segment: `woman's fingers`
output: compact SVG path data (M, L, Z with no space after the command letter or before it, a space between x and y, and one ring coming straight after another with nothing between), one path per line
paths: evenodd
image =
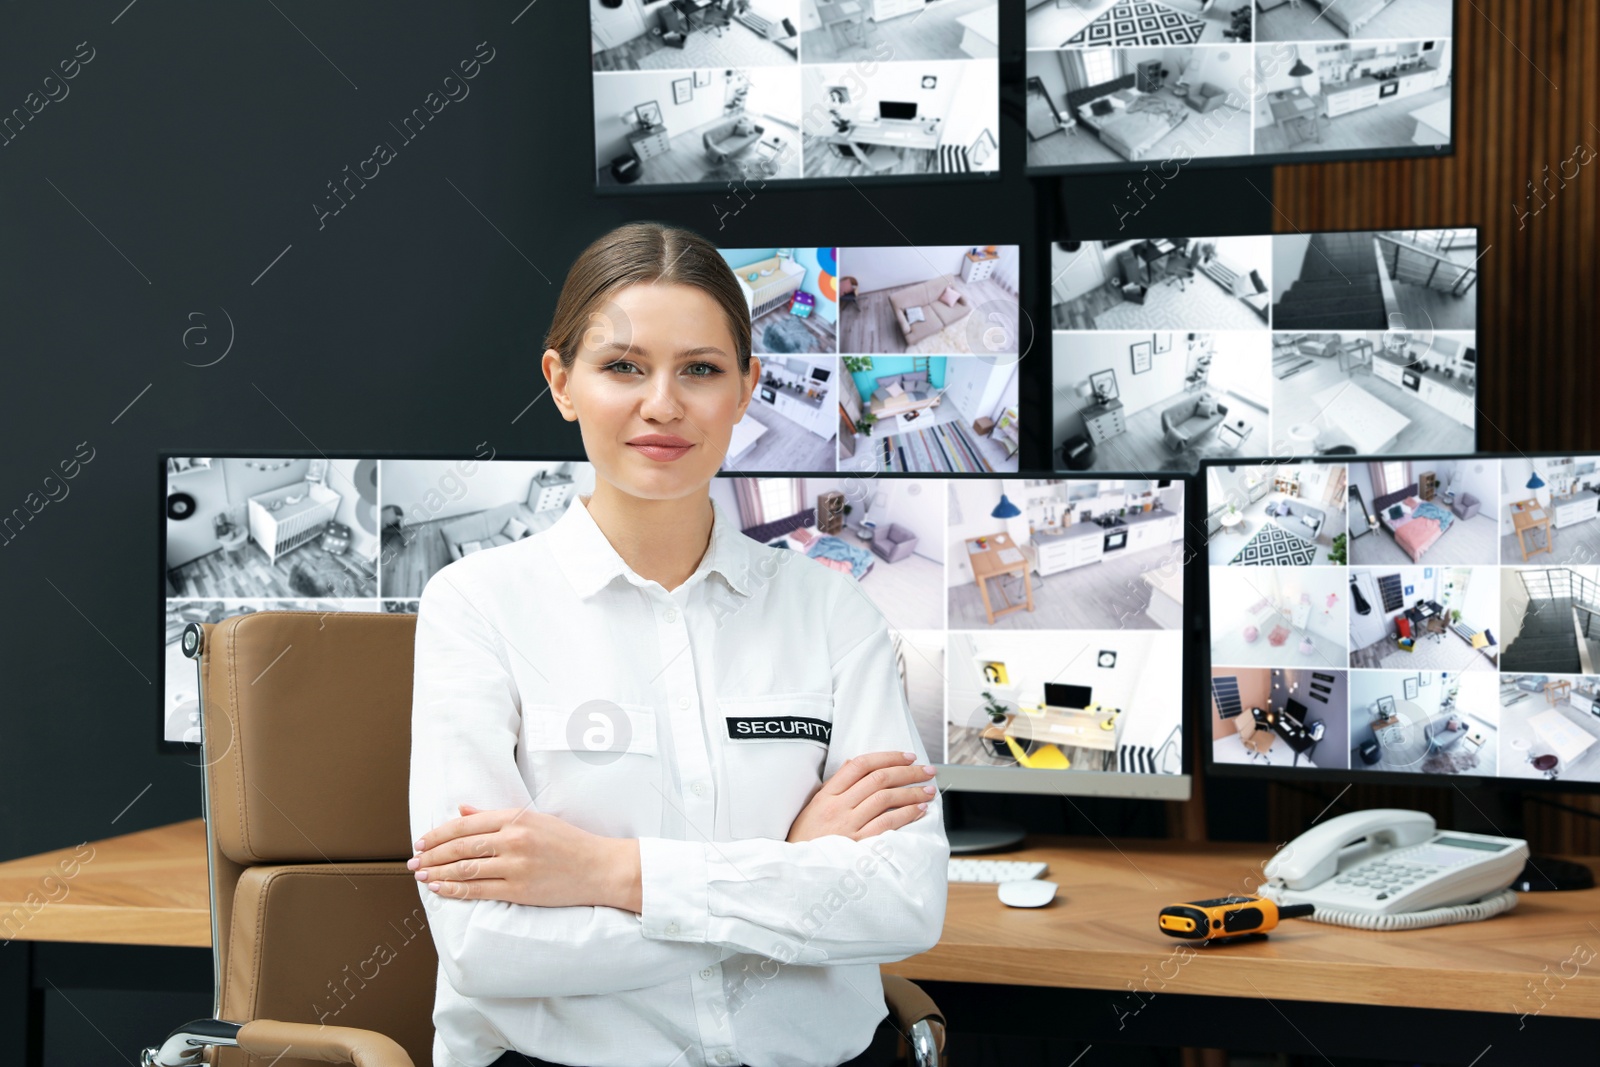
M903 827L925 816L927 812L914 806L904 806L891 809L869 821L855 837L857 841L880 834L886 831Z
M870 771L842 795L843 799L853 807L858 807L878 792L905 786L925 784L933 781L932 766L919 764L909 765L899 764Z
M915 755L899 751L882 751L862 754L849 759L823 785L820 791L834 795L844 795L859 784L863 778L878 770L896 767L904 767L915 760Z
M412 857L406 865L413 871L440 866L457 861L479 862L494 855L491 832L447 840Z
M435 866L422 866L415 870L416 880L429 882L444 881L468 881L499 878L503 872L499 871L494 856L481 857L442 863Z
M473 814L449 820L426 832L414 845L420 851L425 851L449 840L469 835L487 833L496 830L507 820L496 812L477 811Z

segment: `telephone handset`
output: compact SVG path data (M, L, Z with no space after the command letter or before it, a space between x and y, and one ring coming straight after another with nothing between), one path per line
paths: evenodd
M1430 814L1400 809L1375 809L1338 816L1298 837L1266 864L1260 894L1282 905L1309 903L1317 907L1312 919L1377 929L1400 929L1485 918L1514 906L1517 895L1508 888L1521 872L1530 852L1524 840L1456 832L1439 832Z

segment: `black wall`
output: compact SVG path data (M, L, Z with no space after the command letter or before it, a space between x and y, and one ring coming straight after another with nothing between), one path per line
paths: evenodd
M581 247L615 224L648 217L693 227L723 246L787 244L1020 243L1032 286L1023 301L1039 331L1024 362L1024 463L1048 466L1048 320L1042 311L1050 238L1114 236L1120 224L1177 232L1266 232L1271 208L1229 171L1185 173L1197 210L1169 191L1128 222L1127 177L1034 181L1022 177L1021 5L1007 3L1002 181L941 186L867 184L801 192L768 185L727 218L727 191L604 198L593 193L587 5L571 2L406 4L108 2L6 5L0 17L0 116L44 86L58 96L0 146L0 438L5 455L0 517L19 507L32 517L0 543L0 597L7 606L0 771L0 859L199 816L198 757L157 753L162 647L158 627L162 478L157 449L213 454L379 450L468 455L487 440L503 455L582 455L579 434L540 400L539 345L567 267ZM490 57L469 88L408 142L392 127L472 57ZM382 141L395 145L395 158L340 208L329 189ZM61 461L92 453L71 480L46 481ZM77 77L44 85L51 74L77 57ZM1252 169L1251 181L1270 193L1270 174Z

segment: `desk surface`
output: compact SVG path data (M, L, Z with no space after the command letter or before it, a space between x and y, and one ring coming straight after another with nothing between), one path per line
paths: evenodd
M1055 901L1041 909L1011 909L997 902L994 885L952 883L941 942L927 953L882 966L886 972L923 980L1123 991L1171 958L1181 943L1158 932L1155 915L1166 904L1250 890L1271 850L1268 845L1070 838L1040 835L1024 850L985 857L1047 862L1046 878L1062 886ZM1578 944L1594 944L1600 889L1523 895L1513 912L1484 922L1382 934L1292 919L1264 941L1207 948L1188 958L1170 992L1235 997L1270 991L1275 999L1512 1013L1531 1010L1527 985L1558 969ZM17 939L206 947L211 941L203 822L196 819L92 843L93 856L80 861L65 896L37 908L15 933ZM79 853L69 847L0 864L0 914L10 914L30 897L46 900L42 879ZM1600 973L1585 966L1542 1006L1545 1015L1600 1019Z
M1258 883L1261 866L1272 854L1271 845L1205 844L1035 836L1026 849L984 858L1046 861L1045 878L1061 885L1055 901L1041 909L1011 909L999 903L993 885L951 883L943 935L934 950L883 967L884 971L917 980L1122 990L1169 961L1182 942L1159 933L1155 916L1164 905L1246 891ZM1534 1010L1526 984L1554 971L1580 945L1597 943L1593 919L1600 906L1600 889L1523 895L1514 911L1482 922L1384 934L1290 919L1264 941L1200 949L1182 965L1181 976L1166 987L1172 993L1237 997L1264 993L1276 999L1510 1013ZM1557 996L1545 998L1542 1014L1600 1019L1600 974L1582 968Z
M15 916L18 908L27 916L13 935L22 940L192 947L209 947L212 940L204 820L196 819L0 863L0 916Z

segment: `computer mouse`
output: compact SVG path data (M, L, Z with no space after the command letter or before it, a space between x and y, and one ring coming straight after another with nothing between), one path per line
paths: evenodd
M1055 897L1058 887L1057 883L1038 879L998 882L998 895L1001 902L1011 907L1040 907L1046 905Z

